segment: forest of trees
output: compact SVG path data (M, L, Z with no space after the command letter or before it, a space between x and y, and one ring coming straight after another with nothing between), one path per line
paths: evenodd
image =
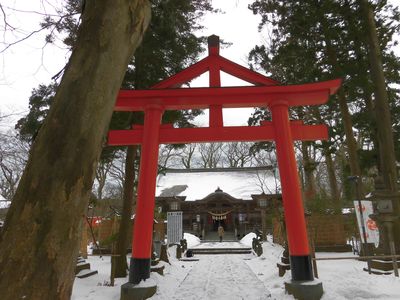
M72 50L71 60L54 82L42 84L33 90L29 102L29 113L17 122L15 130L0 134L0 194L13 203L0 238L0 270L10 270L10 281L27 273L28 283L21 281L19 287L27 287L31 296L47 298L69 296L72 284L72 264L62 277L59 273L61 264L50 255L52 248L65 254L62 265L74 255L78 244L66 246L63 237L72 234L64 228L45 228L55 218L69 218L70 225L78 228L91 196L93 203L104 206L115 200L123 212L117 251L125 249L129 228L130 216L133 211L140 147L111 148L104 147L104 137L109 128L127 129L144 121L141 113L112 113L113 102L119 88L145 89L196 62L204 50L205 37L198 37L202 16L208 12L218 13L208 0L184 1L132 1L128 6L124 0L98 7L88 0L83 10L79 0L66 0L62 17L46 16L42 25L49 33L45 42L52 42L55 35L63 36L65 45ZM321 142L299 142L295 144L306 207L311 208L339 208L350 205L356 194L348 178L355 175L361 178L361 193L365 194L373 190L373 178L381 176L388 190L397 191L397 163L400 159L400 93L400 60L393 50L400 30L400 10L386 1L348 0L312 0L300 1L256 0L248 7L254 14L262 17L258 30L269 32L264 44L254 45L248 57L249 68L263 72L284 84L299 84L343 77L343 87L322 107L302 107L291 110L291 117L311 124L324 123L329 125L330 140ZM274 143L217 143L213 144L160 145L159 173L168 168L218 168L264 166L276 167ZM50 271L43 268L43 280L49 280L48 290L39 295L34 289L37 264L17 258L22 267L14 269L4 258L12 249L3 246L11 241L22 248L28 243L35 245L38 257L57 267ZM167 112L162 121L178 127L195 126L193 122L202 110ZM19 242L19 234L12 232L17 220L22 229L32 228L32 223L20 224L21 214L37 221L35 232L27 241ZM256 108L248 122L251 127L271 118L270 113L266 108ZM126 276L126 258L117 263L117 276ZM48 240L56 244L41 252L38 242ZM113 64L112 68L99 53L100 47ZM60 217L55 213L61 205L68 207ZM138 20L132 30L123 29L131 23L131 18ZM0 289L10 283L0 280ZM79 236L79 230L74 230L73 237ZM115 20L106 26L104 20ZM399 212L399 203L394 203L395 209ZM0 116L0 122L8 121ZM58 239L50 238L57 233Z
M251 68L264 72L285 84L312 82L340 77L344 79L343 89L325 105L319 108L297 108L292 111L292 117L314 123L324 122L330 126L330 141L297 144L299 168L308 197L338 202L342 205L354 198L354 191L347 177L351 175L359 175L363 180L365 194L373 188L373 176L384 173L382 161L387 161L380 158L378 126L384 121L377 122L375 115L378 108L373 75L371 71L370 50L366 21L362 12L362 1L307 1L303 2L269 1L254 1L248 8L263 18L259 29L266 27L271 34L266 44L256 45L249 54L249 64ZM167 7L160 1L153 4L153 23L133 59L123 82L123 88L146 88L194 63L203 50L204 38L196 37L195 32L202 27L197 22L205 12L213 10L207 1L195 1L191 7L171 2ZM256 154L264 152L273 153L273 145L234 143L175 146L161 146L160 169L168 167L179 168L199 168L253 166L257 164ZM377 36L379 42L393 136L396 142L399 137L398 87L400 62L392 48L397 45L395 38L399 30L399 11L384 0L370 6L375 18ZM22 143L32 143L47 113L57 87L56 82L34 88L30 101L30 112L15 125ZM106 149L98 168L94 192L99 199L103 199L103 189L106 188L108 197L122 196L125 163L120 162L124 151ZM7 165L12 158L2 159L1 188L6 199L10 199L23 169L23 160L19 159L22 164L13 164L17 170L13 170ZM201 111L174 112L164 117L165 121L177 122L177 126L188 126ZM76 19L66 19L57 31L67 33L64 43L73 48L77 28ZM128 128L130 124L142 122L140 114L136 115L119 114L113 117L111 128ZM256 109L249 121L249 125L257 125L260 121L269 117L269 112L264 109ZM171 10L176 14L191 11L192 15L180 22L172 22ZM78 1L68 1L67 15L75 15L79 10ZM400 152L399 143L393 143L395 156L399 161ZM48 26L58 20L48 17L42 26ZM119 169L118 175L113 171L107 172L111 167ZM178 28L186 29L177 35ZM387 159L388 151L383 150Z

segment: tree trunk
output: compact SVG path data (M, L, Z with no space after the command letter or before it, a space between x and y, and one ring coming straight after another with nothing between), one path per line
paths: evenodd
M358 148L357 143L354 137L353 130L353 126L351 116L348 107L345 95L343 89L340 89L337 94L338 95L339 107L342 117L346 139L346 143L348 152L348 162L350 166L351 175L357 176L361 176L361 172L357 150ZM322 26L322 30L325 36L326 50L326 54L329 62L332 67L335 76L343 76L343 72L339 64L337 56L336 51L329 37L328 31L329 25L326 19L322 17L321 22ZM362 187L359 188L362 190Z
M115 258L115 278L122 278L126 277L127 273L127 263L126 254L128 245L129 237L132 232L132 222L131 218L132 210L134 203L134 193L135 171L135 161L137 154L137 146L129 146L127 149L125 168L124 197L123 202L123 208L118 237L116 249L116 254L120 255Z
M341 113L344 126L345 133L346 139L346 143L349 157L348 161L352 175L361 176L361 172L357 150L358 148L357 143L354 136L352 128L353 126L346 99L344 92L340 89L338 93L339 106Z
M360 5L364 18L365 26L368 39L369 49L368 48L371 74L374 86L375 102L375 107L376 115L379 116L379 122L376 122L379 142L379 146L382 166L382 176L387 189L393 191L398 191L397 182L396 161L394 147L392 127L391 116L388 97L382 63L382 57L376 28L373 10L371 6L367 0L359 0ZM397 200L394 204L397 212L399 212L399 204Z
M315 164L313 160L311 159L308 151L308 147L310 144L310 142L303 141L301 144L301 148L303 164L304 176L304 196L306 201L309 201L314 199L316 194L316 185L314 175L315 168Z
M377 126L377 119L376 115L372 98L372 94L365 90L364 91L364 97L367 111L369 119L370 119L371 133L370 137L372 141L373 145L374 148L377 154L376 163L377 168L379 174L382 174L382 169L383 161L381 161L385 158L380 155L380 149L378 137Z
M326 167L327 167L328 178L330 187L331 195L332 200L334 203L335 208L340 209L341 207L340 194L337 179L336 177L335 166L332 156L332 154L329 148L329 143L325 141L322 141L322 152L325 158ZM314 116L317 120L319 123L323 123L323 121L319 110L318 107L313 107L312 110Z
M370 120L371 133L370 137L373 143L375 151L379 154L379 146L377 130L377 124L376 126L377 119L375 114L374 105L372 99L372 89L371 84L366 84L363 89L363 97L365 101L367 112L368 117ZM362 39L358 38L353 40L354 46L352 47L354 50L357 63L360 69L358 76L367 83L371 82L368 70L369 66L367 61L365 57L365 47L362 42ZM345 12L344 16L348 23L349 30L354 32L359 31L358 26L359 20L354 17L354 13L348 0L344 1ZM377 158L376 163L379 174L381 171L381 163L379 158Z
M328 143L324 142L322 142L324 157L325 155L325 160L327 168L328 177L330 186L331 196L332 199L336 208L341 208L340 195L337 181L336 177L335 166L332 157L332 155L329 149Z
M369 47L368 48L371 76L373 83L375 99L375 115L378 117L376 121L379 149L381 167L380 172L386 189L392 192L398 195L398 189L396 164L396 160L394 146L391 115L388 96L382 62L382 56L375 22L374 13L368 0L359 0L360 6L363 14ZM394 240L397 249L400 249L400 222L397 220L394 224L395 236ZM392 201L395 216L400 216L400 198L396 195Z
M70 299L84 213L87 206L96 167L112 113L115 100L130 58L139 44L150 19L150 6L147 0L124 0L102 1L87 0L76 44L48 116L41 129L31 150L30 157L5 222L0 242L0 290L2 300L27 299Z

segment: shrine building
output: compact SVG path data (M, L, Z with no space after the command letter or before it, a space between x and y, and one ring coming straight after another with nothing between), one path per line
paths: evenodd
M248 233L257 230L272 233L272 225L270 221L273 214L277 212L281 204L280 183L272 171L264 168L256 169L249 168L244 170L234 169L225 169L169 170L165 173L158 176L156 194L156 208L163 213L174 211L183 211L183 230L206 240L217 239L217 226L222 225L225 231L225 238L232 240L239 239Z

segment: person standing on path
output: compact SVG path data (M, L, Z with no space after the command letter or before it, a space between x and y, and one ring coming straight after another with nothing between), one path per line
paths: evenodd
M218 233L220 241L221 243L223 238L224 233L224 229L222 225L219 225L218 229Z

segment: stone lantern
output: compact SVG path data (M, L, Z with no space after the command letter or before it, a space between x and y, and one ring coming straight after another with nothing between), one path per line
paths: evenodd
M395 231L398 226L399 220L399 216L395 214L393 207L393 202L397 200L400 196L398 192L387 190L381 177L375 177L375 189L368 198L372 200L377 212L369 216L378 224L380 230L380 241L378 251L384 255L396 255L396 250L399 251L399 240L395 238L399 233L395 234ZM396 276L400 276L398 274L397 258L394 258L390 260L373 260L371 263L371 267L384 271L389 271L394 270Z
M263 192L262 194L258 195L257 200L257 205L260 211L261 215L262 235L262 240L266 241L267 233L267 225L266 214L268 206L268 200L267 195Z

